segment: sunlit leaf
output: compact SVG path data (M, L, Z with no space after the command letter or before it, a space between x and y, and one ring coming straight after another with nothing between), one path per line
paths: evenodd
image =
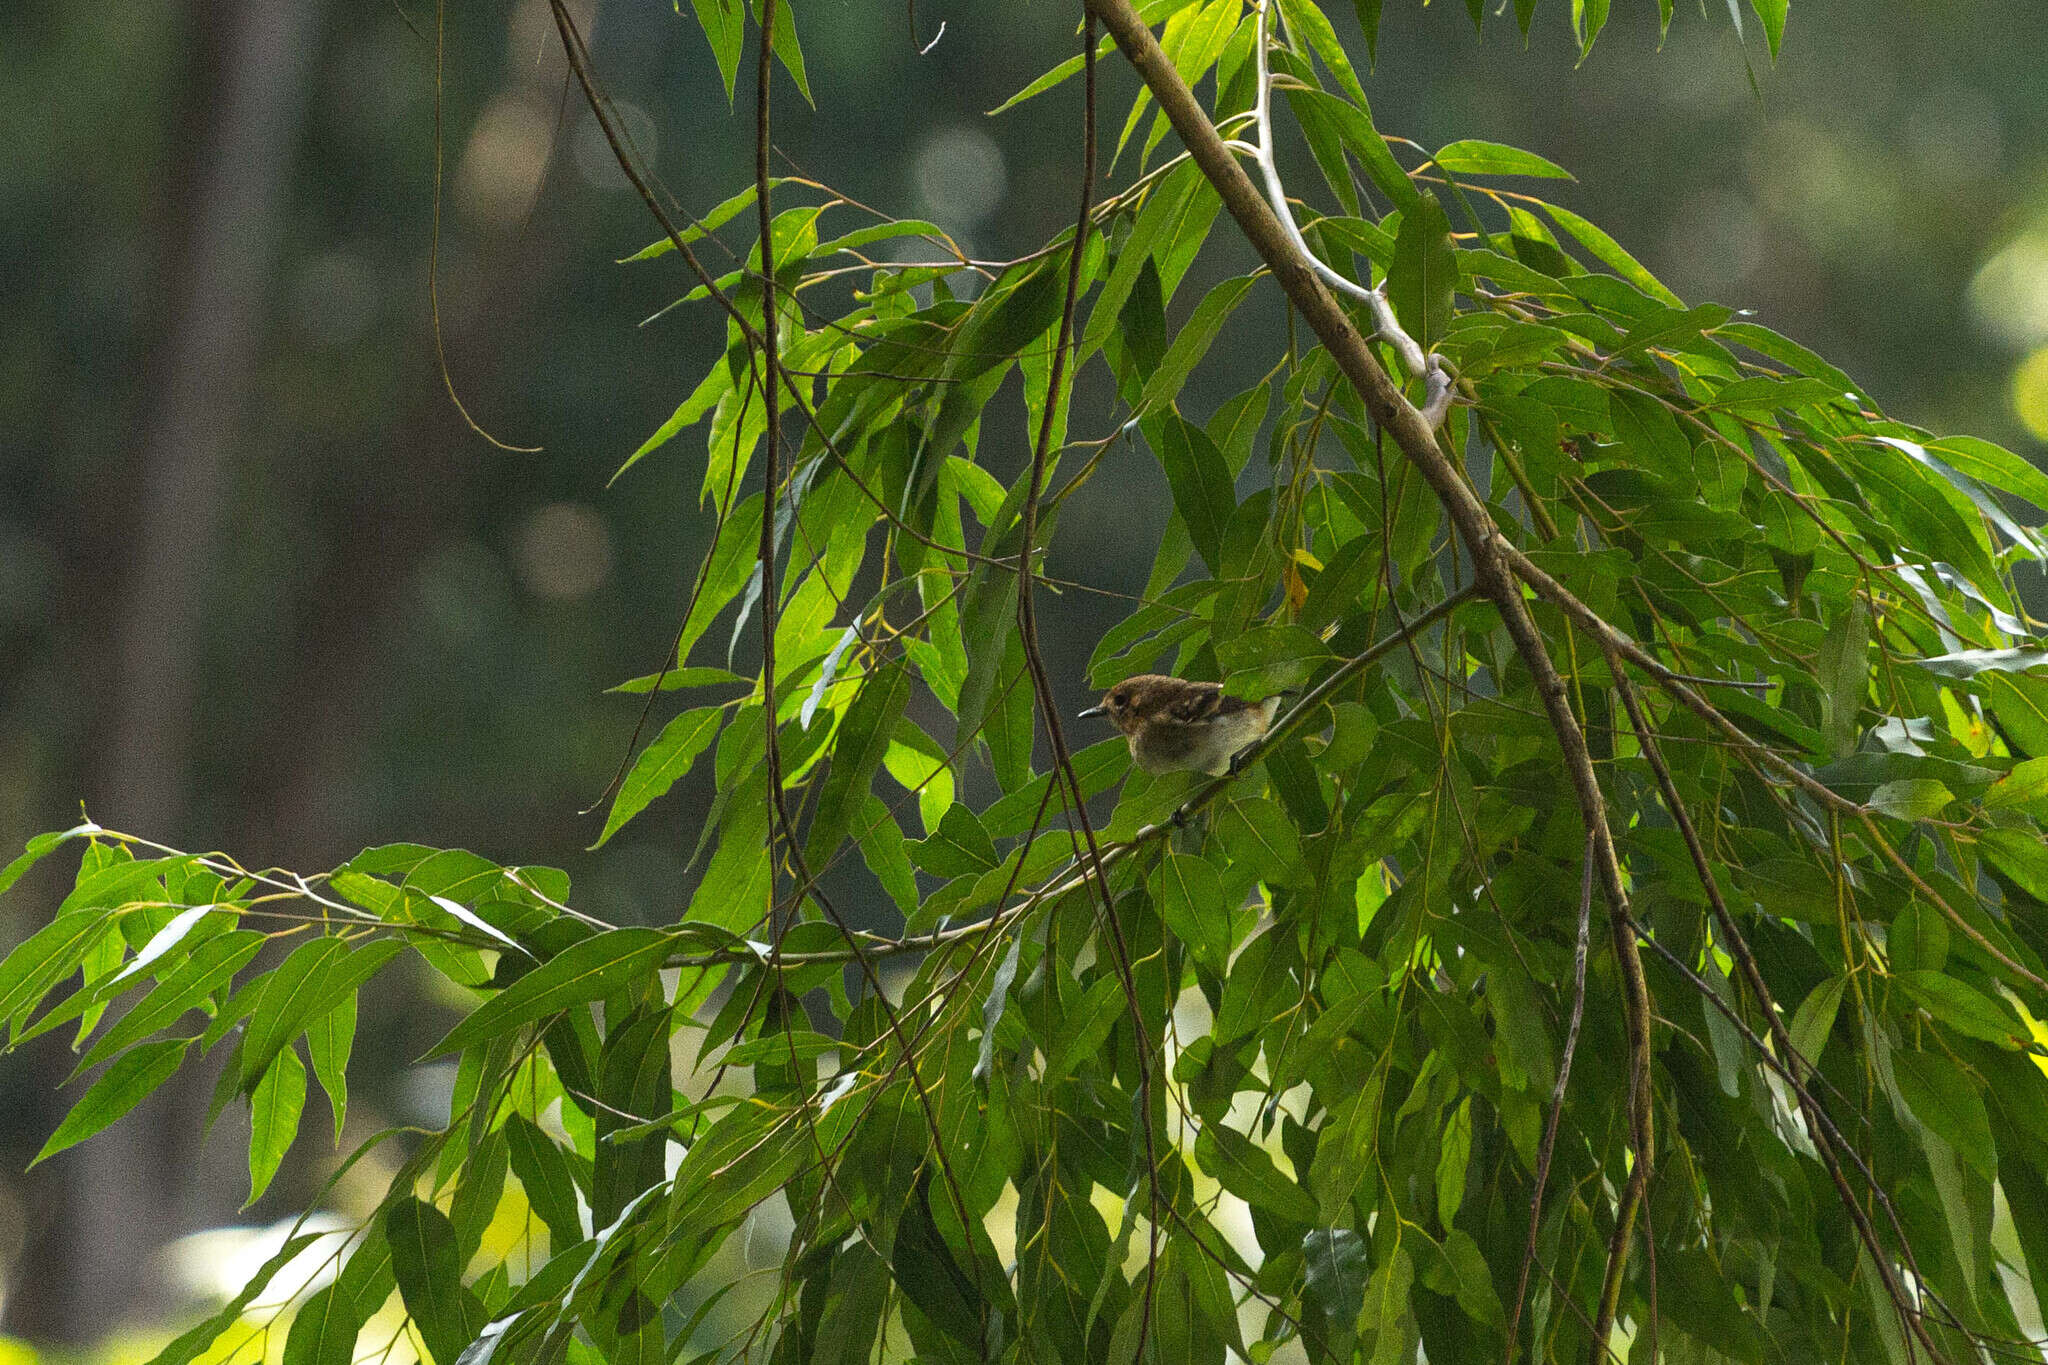
M139 1045L118 1058L76 1102L30 1164L34 1165L98 1132L128 1112L173 1075L190 1045L190 1039L169 1039Z

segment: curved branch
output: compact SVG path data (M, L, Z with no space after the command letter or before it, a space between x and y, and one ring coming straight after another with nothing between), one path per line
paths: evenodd
M1474 564L1477 585L1494 603L1546 709L1590 839L1609 909L1610 939L1622 974L1628 1050L1632 1168L1618 1203L1608 1265L1588 1350L1594 1362L1605 1358L1633 1227L1652 1170L1654 1140L1649 1073L1651 1005L1636 941L1630 930L1629 899L1589 749L1565 686L1545 648L1504 550L1508 543L1456 465L1438 446L1433 425L1386 372L1323 282L1312 256L1304 253L1246 175L1130 0L1087 0L1088 8L1103 20L1235 220L1383 429L1387 430L1437 495Z
M1366 304L1372 315L1378 337L1392 345L1411 376L1426 376L1426 397L1421 413L1432 428L1440 424L1448 411L1453 386L1447 365L1439 355L1427 355L1398 319L1387 298L1384 284L1367 289L1322 262L1310 249L1295 219L1276 163L1270 103L1272 80L1269 65L1268 13L1272 0L1257 0L1255 40L1257 92L1254 112L1258 135L1256 146L1231 141L1224 146L1250 152L1261 172L1269 205L1290 245L1326 285Z

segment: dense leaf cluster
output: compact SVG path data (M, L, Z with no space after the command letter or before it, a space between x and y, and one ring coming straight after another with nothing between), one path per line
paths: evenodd
M309 1063L341 1129L359 988L407 950L476 1002L434 1050L459 1059L450 1125L372 1139L400 1153L380 1212L344 1239L294 1238L237 1299L158 1359L196 1360L302 1252L331 1267L290 1321L287 1362L346 1363L373 1315L403 1313L435 1360L1097 1361L1602 1359L1964 1359L2035 1332L2048 1269L2048 662L2013 589L2014 566L2041 560L2048 477L2002 448L1893 423L1819 356L1723 307L1688 306L1589 221L1495 179L1564 174L1529 152L1466 140L1427 154L1379 133L1354 61L1312 0L1279 0L1273 78L1323 175L1301 229L1329 267L1385 287L1403 326L1457 376L1440 446L1531 571L1527 606L1586 740L1629 896L1605 933L1582 813L1547 702L1439 502L1319 345L1276 351L1266 378L1204 415L1175 401L1265 271L1180 297L1221 201L1141 95L1110 144L1126 174L1075 233L1001 267L964 260L934 223L882 221L810 181L764 179L640 255L668 258L751 210L770 223L778 343L766 348L762 256L695 291L726 303L727 352L627 465L705 426L703 504L717 525L667 669L628 689L690 695L623 778L603 839L709 758L717 776L689 906L664 927L612 927L578 912L564 874L409 844L372 850L317 878L172 852L89 824L35 841L0 884L69 840L86 845L74 892L0 970L12 1043L72 1024L94 1079L44 1154L103 1129L184 1065L219 1061L215 1108L249 1102L251 1198L264 1191L301 1124ZM1131 772L1121 739L1068 751L1039 687L1019 577L1126 446L1158 460L1175 508L1146 590L1088 665L1097 685L1160 667L1248 697L1308 693L1238 774L1218 780ZM1164 51L1232 137L1255 105L1254 23L1239 0L1151 0ZM1020 390L1040 459L1008 483L976 458L1002 392ZM819 878L857 862L902 914L899 935L853 931ZM1648 1149L1633 1135L1626 946L1648 976ZM1099 363L1118 394L1106 425L1070 432L1066 376ZM747 25L730 0L694 0L730 87ZM929 261L877 264L865 250L888 238L917 242ZM784 65L803 81L787 4L770 6ZM765 628L774 676L729 671ZM1606 4L1572 6L1589 43ZM1640 1218L1621 1192L1651 1171ZM1775 49L1785 6L1758 5ZM1001 795L964 801L975 770Z

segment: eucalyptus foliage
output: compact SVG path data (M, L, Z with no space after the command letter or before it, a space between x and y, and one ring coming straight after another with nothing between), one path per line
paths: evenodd
M666 671L631 682L661 722L620 783L601 841L707 762L716 770L690 903L659 927L609 925L579 911L566 874L412 844L372 849L317 877L177 852L90 823L36 839L0 882L65 846L83 848L75 890L0 969L9 1042L72 1028L87 1085L43 1155L91 1137L184 1067L217 1068L214 1108L249 1106L251 1199L265 1191L321 1088L340 1138L360 989L416 960L470 1006L431 1053L458 1064L450 1124L371 1139L393 1170L380 1208L347 1235L293 1238L240 1296L157 1357L181 1365L238 1341L269 1280L302 1253L328 1267L282 1329L289 1365L343 1365L394 1330L439 1362L1133 1361L1858 1360L2033 1358L2048 1260L2048 654L2013 585L2041 561L2048 476L1996 445L1899 424L1818 355L1723 306L1688 306L1595 225L1527 190L1565 172L1527 151L1467 140L1429 152L1380 134L1363 85L1381 5L1357 0L1361 52L1311 0L1278 0L1271 77L1326 183L1292 187L1304 240L1331 272L1385 289L1403 328L1456 378L1432 451L1401 447L1327 347L1298 330L1257 384L1204 414L1177 400L1248 298L1282 287L1264 268L1189 296L1191 267L1232 221L1159 110L1178 76L1230 137L1251 141L1260 26L1240 0L1151 0L1141 8L1168 60L1119 122L1082 54L1019 92L1072 101L1101 146L1080 226L1014 264L969 263L937 224L884 220L818 184L766 175L694 222L647 198L664 230L629 269L671 270L717 233L766 222L769 249L722 277L678 275L724 321L726 352L631 458L702 462L702 515L716 527ZM1174 506L1146 591L1094 652L1094 685L1160 668L1250 696L1305 694L1237 772L1220 779L1132 772L1120 738L1073 747L1050 705L1031 607L1061 584L1038 569L1065 507L1122 450L1158 460ZM764 18L787 81L806 98L799 9L693 0L729 91ZM1492 579L1423 471L1434 458L1471 492L1515 576ZM858 931L818 880L860 866L901 931ZM1008 481L976 457L1020 391L1036 458ZM1115 382L1116 412L1070 431L1071 377L1093 365ZM603 84L558 5L570 60L601 113ZM1569 18L1590 45L1608 6L1574 0ZM1786 6L1755 4L1773 53ZM1117 0L1088 0L1127 50ZM923 259L877 264L885 238Z

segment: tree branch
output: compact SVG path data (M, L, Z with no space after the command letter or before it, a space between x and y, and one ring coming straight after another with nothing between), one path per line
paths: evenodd
M1603 1359L1613 1323L1633 1224L1651 1173L1655 1147L1649 1069L1651 1004L1635 939L1629 929L1629 900L1585 737L1509 566L1507 541L1451 459L1438 447L1433 427L1389 376L1264 198L1258 193L1130 0L1087 0L1088 8L1103 20L1247 238L1361 397L1373 419L1388 432L1436 493L1473 562L1478 586L1495 603L1548 714L1584 823L1595 846L1595 860L1609 907L1610 937L1622 975L1628 1044L1631 1143L1634 1163L1619 1202L1608 1267L1589 1349L1593 1361Z

